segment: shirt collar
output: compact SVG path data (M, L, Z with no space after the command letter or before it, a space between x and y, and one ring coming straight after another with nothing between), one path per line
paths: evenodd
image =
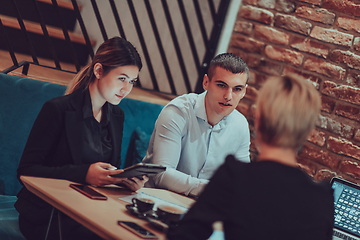
M205 98L207 91L202 92L204 93L199 94L196 100L194 109L197 117L202 119L207 122L207 117L205 107Z
M88 118L93 117L92 104L89 89L86 89L84 105L83 106L83 117L84 119ZM110 117L109 104L107 101L102 108L102 114L101 124L104 126L106 126L109 122Z
M208 122L206 113L205 104L205 97L207 93L207 91L202 92L204 93L199 94L194 107L195 113L197 117L203 120L210 126L211 126ZM226 126L226 120L228 116L225 116L221 121L214 126L213 125L213 130L220 130Z

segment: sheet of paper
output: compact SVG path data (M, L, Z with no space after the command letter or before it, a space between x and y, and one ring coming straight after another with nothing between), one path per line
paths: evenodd
M170 202L160 198L152 196L146 193L142 192L135 194L119 198L119 199L127 202L131 204L132 204L132 198L145 198L153 200L155 203L154 209L155 209L160 205L166 205L176 207L186 212L188 211L188 208L186 208L177 204L173 203Z

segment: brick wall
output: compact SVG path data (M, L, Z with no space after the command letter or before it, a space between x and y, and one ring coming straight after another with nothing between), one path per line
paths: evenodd
M277 76L288 73L295 73L303 76L314 84L322 96L322 110L318 120L316 130L312 132L298 157L299 167L318 180L329 179L333 176L338 176L354 182L360 183L360 0L243 0L240 8L228 51L237 54L245 60L250 68L250 78L246 96L237 107L248 119L253 131L254 101L257 95L258 90L270 76ZM257 151L253 143L251 149L252 160L257 161Z

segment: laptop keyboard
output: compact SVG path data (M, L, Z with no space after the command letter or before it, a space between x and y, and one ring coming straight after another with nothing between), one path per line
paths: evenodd
M334 205L335 209L335 226L360 236L360 194L352 190L348 189L343 189L338 200ZM345 238L348 239L355 239L353 238Z
M354 238L348 235L346 235L338 231L334 230L333 232L333 236L337 237L344 240L358 240L358 238Z

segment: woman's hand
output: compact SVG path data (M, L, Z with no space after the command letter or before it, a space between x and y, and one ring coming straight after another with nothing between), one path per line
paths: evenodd
M115 184L119 182L119 178L115 178L110 176L111 175L118 174L124 171L121 169L115 169L117 168L108 163L101 162L97 162L90 165L86 177L86 182L90 184L91 185L98 186L102 186L111 184Z

